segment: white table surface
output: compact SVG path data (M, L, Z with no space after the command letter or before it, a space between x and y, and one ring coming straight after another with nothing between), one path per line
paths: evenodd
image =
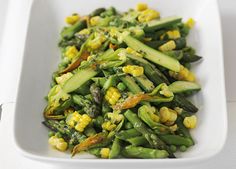
M0 0L0 71L1 75L0 86L0 104L3 103L2 110L2 117L0 123L0 169L40 169L42 168L47 169L51 168L60 169L60 166L50 166L50 165L30 160L20 155L16 150L13 143L13 123L14 105L19 77L19 73L21 66L21 59L23 51L23 47L26 31L29 8L31 0L25 0L17 1L9 0L11 1ZM236 124L234 121L236 118L236 91L234 87L236 85L235 70L234 65L236 62L235 52L236 36L235 29L236 31L236 1L232 0L220 0L220 5L222 21L224 46L226 83L228 115L229 123L228 138L225 147L222 152L212 159L195 166L185 166L189 169L219 169L223 168L228 169L236 169L236 135L234 131L236 128Z

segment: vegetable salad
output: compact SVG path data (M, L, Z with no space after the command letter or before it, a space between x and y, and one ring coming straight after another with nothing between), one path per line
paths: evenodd
M69 151L73 156L83 151L87 152L101 158L175 158L175 151L185 151L194 145L194 140L189 131L197 126L197 118L195 114L199 109L187 99L188 97L198 92L201 88L197 82L194 73L190 70L192 62L198 61L202 58L195 54L195 49L188 45L186 38L196 22L191 18L184 23L181 17L174 16L166 17L161 17L159 12L151 8L147 4L141 3L134 8L122 13L117 11L114 7L97 9L88 15L82 16L76 13L66 17L65 21L68 25L61 30L59 46L61 53L61 59L57 71L53 73L50 91L46 97L47 105L44 111L44 119L43 123L49 130L49 144L54 148L60 151Z

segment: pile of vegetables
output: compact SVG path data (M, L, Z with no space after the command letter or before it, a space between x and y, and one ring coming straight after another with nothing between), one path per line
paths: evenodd
M202 89L197 82L194 73L190 71L191 63L202 59L196 55L194 49L187 44L186 38L194 24L193 18L184 23L181 17L174 16L161 18L158 11L148 8L147 4L140 3L133 9L120 14L114 7L97 9L87 16L81 16L73 14L65 19L68 25L62 29L59 45L61 53L61 61L58 66L58 70L53 74L51 88L46 98L47 105L44 111L44 119L43 124L50 129L49 134L49 144L58 150L63 151L68 150L72 152L72 156L83 151L88 152L100 158L175 158L175 151L185 151L194 144L194 140L190 134L190 130L196 127L197 121L196 113L199 109L187 98Z

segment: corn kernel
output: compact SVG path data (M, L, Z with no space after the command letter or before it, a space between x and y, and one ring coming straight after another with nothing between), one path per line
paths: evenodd
M172 31L168 31L167 34L170 39L176 39L181 37L180 32L178 30L174 30Z
M185 117L183 123L186 128L192 129L196 127L197 123L197 117L194 115L193 115L189 117Z
M159 122L160 121L160 117L157 115L153 113L152 112L151 117L154 122Z
M75 127L76 130L80 132L83 132L84 130L88 125L91 121L92 120L87 114L83 114L81 118L79 120L76 126Z
M169 129L173 132L175 132L178 128L177 124L173 124L175 125L169 127Z
M48 141L50 145L61 151L65 151L66 150L68 145L63 138L59 138L55 136L51 136L53 137L50 137Z
M159 47L159 50L163 52L166 51L170 51L176 48L176 45L174 41L172 40L169 41Z
M84 29L83 29L79 32L78 33L78 34L83 35L89 35L90 34L90 30L86 28Z
M184 24L191 29L193 28L195 24L195 20L193 18L189 18L191 19L188 19L186 23Z
M183 111L183 109L179 107L175 107L174 109L178 114L179 116Z
M68 47L65 53L65 56L69 59L71 60L78 55L79 52L75 46L71 46L69 47Z
M107 121L102 124L102 128L105 130L110 131L114 129L115 129L116 125L111 123L111 121Z
M76 23L80 18L78 14L74 14L74 15L66 17L65 22L68 24L72 25Z
M177 74L177 72L169 71L169 75L174 78L178 80L184 80L194 82L196 79L194 73L191 72L186 68L182 65L180 66L180 70Z
M96 26L99 22L101 19L99 16L95 16L91 18L90 21L91 26Z
M136 10L139 11L143 11L147 9L148 7L149 6L145 3L138 3L136 6Z
M139 76L143 75L144 71L143 67L134 65L128 65L124 67L123 66L122 70L124 73L128 73L136 77Z
M163 123L167 123L169 125L176 121L177 117L177 112L175 112L175 111L171 109L166 107L162 107L160 110L160 121Z
M121 95L118 89L114 87L110 87L107 91L105 97L106 100L112 105L116 104L116 103L119 99L121 96Z
M102 158L108 158L109 157L110 149L108 148L102 148L100 152Z
M138 17L138 21L141 22L146 22L150 21L154 19L157 19L160 15L160 13L154 10L150 9L147 9L141 12L141 13Z
M74 113L68 115L66 119L66 123L71 127L73 128L75 125L82 117L76 110Z

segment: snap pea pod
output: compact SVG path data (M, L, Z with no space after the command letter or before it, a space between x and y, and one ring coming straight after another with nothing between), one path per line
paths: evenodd
M142 134L135 129L133 128L131 129L125 130L121 130L120 132L116 134L117 138L121 139L122 140L126 140L133 137L141 136Z
M121 149L120 141L116 136L113 142L109 156L110 159L117 158L119 156Z
M125 157L138 158L145 158L149 159L152 158L150 159L160 158L164 158L168 157L169 154L168 153L166 150L162 150L154 149L139 147L132 146L128 146L127 147L126 146L122 152L122 153Z
M142 136L139 136L135 137L127 139L127 141L133 145L133 146L148 145L149 144L146 139Z
M161 135L160 137L166 144L170 145L174 145L179 146L183 145L188 147L193 145L194 144L192 140L189 138L182 137L178 135Z
M139 119L137 115L130 110L127 110L124 114L127 119L132 123L135 129L143 135L152 147L167 150L169 154L170 159L171 158L175 158L174 154L170 151L169 147L159 138L154 133L150 132L145 124Z

